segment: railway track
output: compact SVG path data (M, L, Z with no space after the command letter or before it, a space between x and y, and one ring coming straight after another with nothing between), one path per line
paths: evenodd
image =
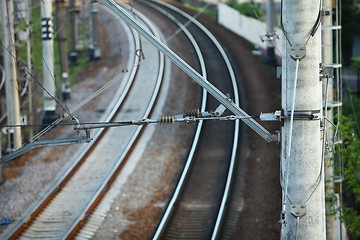
M229 196L233 177L238 142L239 122L231 123L205 122L202 126L201 140L193 146L175 191L152 239L215 239L221 230L223 219L226 211L225 206ZM205 59L204 68L210 81L222 91L231 94L238 105L239 99L235 75L225 51L212 34L198 22L190 16L178 9L166 3L155 1L138 1L158 11L179 26L189 39L199 43L199 49ZM210 98L206 105L206 109L215 109L219 102Z
M141 131L141 127L130 127L126 128L117 128L97 131L92 144L85 148L74 163L56 183L46 195L28 214L18 221L16 225L6 237L8 239L62 239L73 238L87 218L90 213L110 186L126 160L127 154L136 141L137 137ZM129 66L130 72L128 80L121 84L118 94L113 98L117 99L111 107L105 121L115 121L146 118L154 105L161 83L164 66L164 56L147 43L140 44L140 37L133 31L135 45L133 54L133 61ZM135 76L145 78L148 81L134 80ZM143 54L153 61L142 61ZM155 28L149 27L153 32Z
M215 238L220 231L225 210L225 204L228 198L235 161L239 128L239 122L211 122L199 123L185 167L176 190L154 236L154 239L204 239ZM102 149L101 140L108 147L112 140L106 140L109 134L118 140L118 136L131 135L127 140L122 140L123 149L119 150L115 157L104 157L105 161L112 162L111 158L116 159L106 171L103 164L96 165L101 154L92 154L92 147L88 147L77 161L79 165L75 165L67 171L72 175L64 176L57 186L53 187L44 202L37 204L43 208L35 209L27 216L7 238L39 239L43 237L57 239L75 238L82 239L89 239L100 225L116 194L112 194L109 188L125 161L127 152L133 147L141 128L134 127L130 132L115 132L108 130L99 131L95 138L94 148ZM238 105L238 96L235 75L231 68L230 62L221 46L210 33L187 15L166 4L157 5L151 4L153 8L165 15L181 29L190 40L198 56L202 74L222 91L230 94ZM115 105L125 111L120 112L120 120L145 118L152 111L150 106L141 116L128 114L125 109L136 109L138 105L130 103L132 89L136 89L135 83L127 83L129 94L123 94L120 100ZM201 111L215 109L219 103L213 99L208 99L204 90L202 101ZM82 207L76 206L75 202L81 202L66 196L73 193L87 199ZM97 170L103 170L103 181L97 184L89 181L95 179ZM149 68L143 67L141 62L139 69L133 68L134 76L142 71L146 71L148 76ZM66 207L82 208L76 218L73 210L64 209ZM150 25L140 13L135 13L145 25ZM86 177L73 173L77 170L86 172ZM108 117L107 121L117 121L116 114L113 110L114 117ZM146 57L154 60L154 55L144 52ZM92 193L88 195L79 193L79 189ZM91 191L86 185L98 186ZM156 93L149 101L154 104ZM148 27L153 32L157 31L152 27ZM100 200L105 196L111 196L106 199ZM161 73L156 78L161 80ZM133 92L133 97L140 94ZM90 163L91 155L95 156ZM83 167L89 164L89 168ZM133 33L136 39L137 34Z

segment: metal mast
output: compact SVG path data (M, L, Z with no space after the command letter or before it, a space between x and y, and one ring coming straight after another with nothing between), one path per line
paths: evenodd
M90 18L89 16L90 24L90 32L91 30L90 36L90 40L91 40L89 49L90 51L90 60L97 60L101 58L101 52L99 46L99 36L98 17L98 4L97 0L91 0L90 7Z
M282 61L282 104L284 123L282 128L281 173L281 183L283 191L283 200L281 239L310 239L325 240L326 236L325 221L325 207L322 150L321 116L322 110L322 87L319 77L319 64L321 60L320 35L319 27L321 18L321 7L319 1L307 0L302 1L294 0L283 1L282 18L283 31L286 38L284 42L285 54Z
M276 66L276 62L274 48L274 44L272 40L269 38L274 38L275 33L274 32L274 1L272 0L267 0L267 13L266 11L267 17L267 34L269 39L267 39L267 64L271 66Z
M42 43L43 65L43 77L44 81L43 85L45 89L44 92L44 101L42 121L43 124L47 124L51 123L57 119L56 108L56 103L53 98L55 95L55 79L54 72L53 35L52 7L52 0L42 0L41 3L42 30Z
M6 81L5 85L6 97L7 117L7 121L8 125L16 125L20 124L20 117L19 100L17 76L16 65L16 58L14 32L13 24L14 14L13 0L5 0L1 2L2 28L2 43L4 46L3 52L4 68L4 72ZM11 151L18 149L22 145L21 136L21 128L8 128L8 150Z
M68 63L66 41L66 34L65 19L66 15L65 8L65 1L63 0L56 0L56 22L57 26L58 36L57 35L60 57L60 63L61 73L60 74L62 87L61 85L62 98L63 102L70 98L70 91L68 80L68 70L69 72Z
M77 59L78 55L76 47L77 41L77 20L76 15L78 11L76 7L76 0L70 0L69 18L70 22L70 45L71 47L69 55L70 64L72 65L76 65L77 63Z

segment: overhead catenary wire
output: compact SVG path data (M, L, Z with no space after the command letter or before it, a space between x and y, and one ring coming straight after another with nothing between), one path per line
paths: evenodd
M72 118L73 122L65 123L58 123L64 118L60 118L53 123L47 124L28 124L10 125L6 125L2 128L8 127L12 127L13 128L17 127L21 128L30 127L35 127L46 126L51 128L55 126L75 126L77 130L80 129L90 129L101 128L114 127L136 125L145 125L154 123L165 124L170 124L183 122L188 123L196 123L200 121L208 120L227 121L233 121L242 119L257 118L260 116L249 116L243 117L235 115L230 115L226 116L215 117L217 116L209 117L197 117L189 116L185 117L169 116L164 116L159 119L151 119L145 118L147 119L133 120L122 121L106 122L77 122L77 119L73 119Z
M1 79L0 86L0 90L1 90L5 83L5 71L2 65L0 65L0 69L2 77Z
M72 114L70 113L66 110L65 106L62 105L59 100L58 100L48 92L46 88L39 82L31 72L27 69L25 65L24 65L19 61L18 61L17 57L13 55L9 49L4 46L2 42L0 42L0 44L4 50L5 49L9 54L10 52L11 57L14 58L17 63L24 67L24 69L39 86L58 104L64 111L70 115Z
M264 23L258 14L255 7L253 2L251 0L247 2L252 9L252 12L253 10L255 16L260 23L262 23L261 26L262 27L264 32L265 32L265 36L274 36L272 37L268 37L267 41L271 41L274 47L279 54L279 56L283 57L283 55L279 48L278 49L276 42L275 44L275 39L279 39L278 34L277 36L275 29L273 33L268 32L266 28L265 27L266 24ZM262 36L261 38L263 38Z
M175 36L183 31L183 30L181 29L186 28L192 23L191 19L187 20L184 24L183 22L182 27L178 27L174 32L174 33L169 36L164 40L167 42L168 42L174 38ZM198 11L195 15L192 16L193 19L197 19L203 12L202 11ZM210 3L206 3L203 7L202 9L205 10L210 6Z
M69 117L73 120L77 120L77 118L72 114L77 110L96 97L111 86L118 81L122 79L123 75L127 73L128 69L125 70L127 71L124 71L116 77L103 86L98 90L83 101L70 110L69 110L67 106L63 106L58 100L54 98L54 99L60 106L63 110L65 114L64 114L59 118L50 124L41 125L46 127L34 136L28 141L30 143L37 140L38 139L51 129L56 126L64 119L68 117ZM137 61L133 64L131 68L134 68L140 64L140 56L137 56ZM29 73L33 79L37 82L44 91L46 91L46 90L36 79L31 73ZM26 125L22 125L22 127L26 127ZM75 124L71 124L69 125L73 125Z

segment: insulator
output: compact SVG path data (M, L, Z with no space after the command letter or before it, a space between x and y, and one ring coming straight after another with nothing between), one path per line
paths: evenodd
M167 125L172 124L176 121L175 120L174 116L162 116L160 120L160 124Z
M201 113L199 109L195 109L191 110L187 110L185 113L186 116L199 118L201 117Z

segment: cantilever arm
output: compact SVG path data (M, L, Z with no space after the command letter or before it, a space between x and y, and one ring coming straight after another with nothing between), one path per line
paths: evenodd
M46 140L41 140L32 142L20 148L15 151L8 154L1 158L0 159L0 166L5 164L28 152L36 148L54 146L76 144L89 142L91 139L87 136L79 136L77 137L65 138Z
M113 0L103 0L104 3L119 16L130 26L136 30L159 50L163 53L175 64L187 74L196 82L202 87L204 88L222 104L233 113L238 116L243 117L241 120L256 132L268 142L276 141L277 136L271 134L263 127L253 119L248 117L250 116L233 102L228 100L226 96L197 72L163 43L146 29L135 19L124 10L120 6L120 5Z

